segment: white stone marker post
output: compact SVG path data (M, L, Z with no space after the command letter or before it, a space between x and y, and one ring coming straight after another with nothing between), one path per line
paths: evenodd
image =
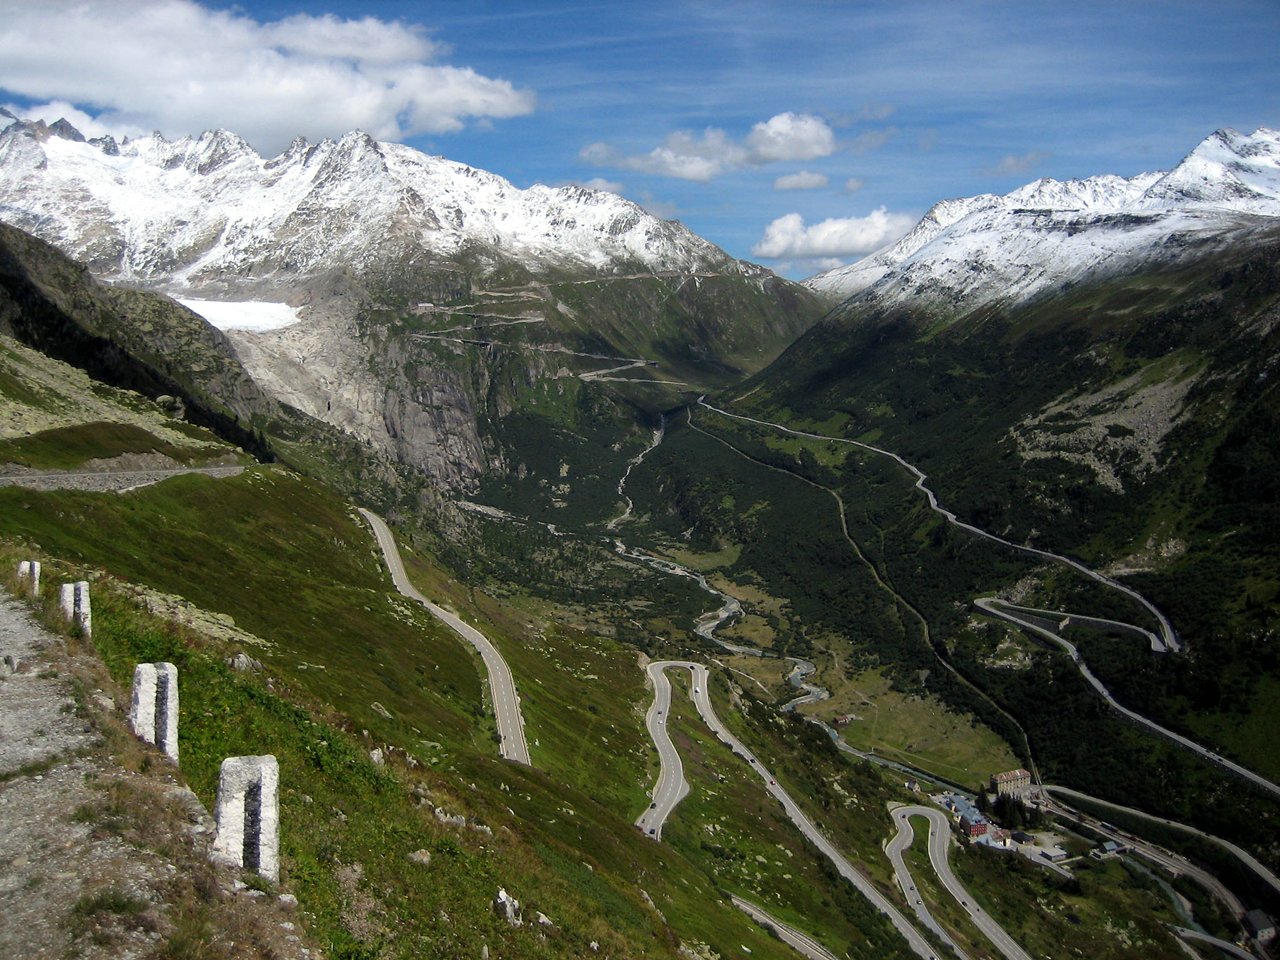
M216 808L217 831L213 847L213 858L232 866L253 870L272 882L279 881L279 851L278 762L273 755L228 757L222 762Z
M171 759L178 764L178 718L179 704L177 670L171 662L137 664L135 668L130 715L130 725L136 735L146 742L155 745Z
M75 620L80 627L83 635L88 639L92 634L92 624L89 585L88 581L81 581L75 584L74 597Z
M75 618L75 611L76 605L75 601L76 585L72 583L63 583L60 588L60 606L64 619L72 622Z
M38 596L41 572L41 565L39 561L21 561L18 568L18 581L28 581L30 593L33 596Z

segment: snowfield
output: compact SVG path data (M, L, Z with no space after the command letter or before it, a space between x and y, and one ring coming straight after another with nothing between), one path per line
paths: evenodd
M182 298L175 298L179 303L198 314L218 329L258 332L275 330L290 326L300 321L297 310L287 304L261 301L217 301Z

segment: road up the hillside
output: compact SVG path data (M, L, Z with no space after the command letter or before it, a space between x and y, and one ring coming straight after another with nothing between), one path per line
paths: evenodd
M1280 894L1280 878L1248 852L1232 842L1189 825L1147 813L1137 809L1095 797L1070 788L1051 784L1042 784L1041 793L1059 795L1109 809L1167 827L1173 830L1198 837L1216 845L1229 852L1260 879ZM1130 838L1122 834L1121 838L1128 842L1132 842Z
M707 671L705 666L691 662L659 661L648 665L647 672L654 686L654 699L646 716L646 727L659 755L660 768L658 778L651 793L652 805L639 816L635 823L645 834L660 840L664 822L677 805L689 792L689 786L683 775L683 769L679 754L667 731L666 723L670 713L671 685L664 671L669 667L687 667L691 670L694 686L704 687L707 680Z
M932 960L937 956L934 948L865 874L860 871L841 853L792 799L755 755L722 724L713 708L708 687L708 673L705 665L689 661L655 661L647 667L651 678L670 668L690 669L693 679L692 700L704 722L735 754L744 759L764 782L766 790L781 804L788 817L800 831L832 864L840 875L847 880L881 912L907 941L909 946L918 956ZM682 773L669 773L666 768L660 775L654 793L656 806L648 811L647 829L660 830L662 823L685 793L674 799L677 782L687 790ZM665 775L669 784L662 800L657 800ZM661 736L679 760L664 729ZM655 736L655 745L663 758L663 747ZM663 708L664 720L669 706L669 699ZM658 695L658 685L655 679L655 702Z
M917 478L915 486L925 493L931 508L953 524L976 535L1020 551L1062 563L1137 600L1157 618L1161 635L1134 625L1056 611L1038 611L1039 613L1101 626L1120 627L1146 637L1155 651L1181 651L1178 638L1167 618L1152 604L1134 590L1069 558L1006 540L957 519L954 514L940 506L934 493L925 485L926 475L895 453L863 442L802 431L776 423L730 413L705 402L705 398L699 398L699 406L723 416L811 439L847 444L889 457ZM1041 623L999 608L997 598L978 598L974 604L984 612L1015 623L1065 648L1081 674L1117 712L1209 761L1243 778L1275 796L1280 796L1280 786L1192 741L1119 704L1082 660L1074 646ZM1005 607L1029 611L1033 608Z
M1160 643L1164 649L1178 651L1182 648L1173 626L1158 608L1135 590L1068 557L1010 541L961 520L952 512L942 507L933 491L926 485L927 475L897 454L885 449L859 441L802 431L776 423L731 413L707 403L704 397L699 397L698 404L706 409L726 417L774 429L794 435L826 442L836 442L860 448L893 460L916 478L915 486L924 493L932 510L942 516L950 523L975 535L1018 551L1037 556L1068 566L1086 576L1134 599L1150 612L1159 625Z
M469 643L480 653L488 673L490 692L500 740L500 752L502 757L531 766L520 706L514 680L508 665L491 641L480 632L463 621L458 616L427 599L409 581L391 531L382 519L367 509L357 508L370 524L396 587L401 594L417 602Z
M965 908L971 920L1007 960L1032 960L1029 956L998 923L978 907L975 900L958 880L950 868L948 857L951 834L950 818L938 808L916 805L896 807L892 812L898 831L886 847L886 853L892 862L900 883L907 891L907 883L914 892L914 885L901 853L911 844L914 834L909 818L922 815L929 823L928 850L930 862L942 885L953 898ZM923 907L918 893L908 892L908 898L916 902L918 915ZM944 933L939 932L961 957L965 956Z
M1280 786L1267 779L1122 705L1113 697L1109 690L1093 673L1081 658L1075 645L1025 613L1017 612L1025 609L1010 606L994 597L975 598L974 605L985 613L1007 621L1021 628L1038 635L1060 646L1068 653L1081 675L1106 701L1111 707L1126 718L1275 795L1280 798Z
M777 938L811 960L837 960L834 954L804 932L776 918L759 906L736 895L730 894L730 899L734 906L741 910L762 926L772 931Z
M171 477L188 474L200 474L216 478L237 476L246 469L240 465L228 466L161 468L124 471L54 471L42 473L15 473L0 475L0 486L18 486L38 490L70 489L91 492L113 491L123 493L160 482Z
M909 814L900 814L897 809L892 811L897 831L884 846L884 851L894 871L896 881L915 913L920 924L940 938L961 958L967 958L964 953L933 916L918 889L911 873L905 862L903 855L914 839L914 832L909 821ZM930 823L929 852L932 857L934 839L931 819ZM912 810L921 808L898 808Z
M1048 789L1042 788L1039 803L1042 810L1061 820L1068 820L1087 827L1096 834L1129 846L1133 852L1175 876L1185 875L1199 884L1224 905L1231 916L1241 917L1246 909L1242 901L1215 876L1178 854L1169 851L1152 842L1124 833L1097 818L1064 804L1049 793ZM1087 798L1096 802L1096 798Z

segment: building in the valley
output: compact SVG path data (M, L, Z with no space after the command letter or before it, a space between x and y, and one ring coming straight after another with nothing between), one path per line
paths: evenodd
M1115 840L1109 839L1101 843L1090 852L1090 855L1096 859L1108 859L1130 851L1128 846Z
M1270 915L1259 909L1254 909L1247 912L1243 919L1244 925L1248 933L1259 942L1268 942L1276 937L1277 931L1275 922Z
M994 774L991 779L991 786L998 796L1009 795L1019 797L1024 797L1030 792L1032 784L1031 775L1026 769L1018 769Z
M965 797L957 794L944 795L943 804L957 821L962 833L971 838L984 836L990 828L990 823L974 804Z

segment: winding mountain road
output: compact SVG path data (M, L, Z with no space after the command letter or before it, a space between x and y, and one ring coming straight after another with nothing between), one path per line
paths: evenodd
M927 475L897 454L885 449L860 441L802 431L777 423L731 413L707 403L704 396L697 401L703 408L729 418L770 428L797 436L828 442L836 442L866 450L893 460L916 478L915 486L925 495L932 510L942 516L951 524L972 534L1015 550L1068 566L1087 577L1125 594L1136 601L1151 613L1159 625L1160 641L1165 648L1176 652L1181 650L1181 645L1175 630L1165 615L1152 603L1135 590L1071 558L1008 540L961 520L952 512L941 506L935 493L926 485Z
M928 852L931 865L945 889L967 911L969 918L1007 960L1032 960L1029 956L1000 925L982 910L951 870L948 855L951 838L950 818L942 811L935 808L918 805L896 807L892 812L898 831L886 846L886 853L892 862L900 884L916 907L917 913L926 924L948 942L960 957L965 956L949 937L938 928L925 909L901 854L912 843L914 832L909 818L916 816L926 817L929 825Z
M1092 672L1080 656L1076 646L1026 613L1029 608L1012 607L993 596L974 599L974 606L989 615L1002 619L1048 640L1066 651L1082 676L1108 704L1111 708L1133 722L1169 740L1208 761L1252 783L1275 796L1280 797L1280 786L1256 773L1161 725L1119 703L1104 684Z
M884 846L884 851L894 871L895 878L907 901L912 907L920 924L940 938L963 960L967 960L966 955L936 920L923 900L910 871L905 862L903 855L914 839L914 833L909 818L915 812L931 817L931 812L922 807L899 807L891 811L897 830ZM932 860L935 835L932 818L930 818L929 851ZM949 831L943 834L944 844L949 836ZM945 863L946 857L945 850L942 857Z
M1280 786L1273 782L1120 704L1081 659L1075 646L1032 618L1036 614L1115 629L1123 629L1145 637L1156 652L1181 652L1181 644L1170 622L1151 602L1132 589L1070 558L1007 540L958 519L954 513L940 506L936 496L926 484L927 475L893 452L859 441L802 431L776 423L731 413L707 403L701 396L697 402L703 408L729 418L807 438L850 445L890 458L916 478L915 486L924 493L931 508L952 524L973 534L1019 551L1051 560L1069 567L1136 600L1152 614L1159 626L1159 634L1136 625L1057 611L1043 611L1003 604L995 598L978 598L973 602L983 612L1012 622L1065 648L1086 681L1098 691L1112 708L1134 722L1261 788L1274 796L1280 796Z
M648 716L653 719L660 708L665 721L669 709L670 687L663 676L667 698L661 708L657 706L660 693L657 677L669 669L690 669L693 679L692 700L702 719L716 736L737 755L745 760L764 782L766 790L781 804L788 817L800 831L831 863L839 874L847 880L881 912L907 941L913 952L927 960L936 959L936 951L899 909L885 896L873 882L839 851L777 782L775 777L744 744L733 735L717 716L710 698L706 666L692 661L655 661L646 669L655 683L655 703ZM674 756L679 764L678 755L663 725L657 736L651 723L649 727L663 765L652 794L655 804L636 823L657 841L663 822L688 791L682 769L677 770L664 756Z
M357 508L371 526L397 590L406 597L417 602L469 643L480 653L488 673L489 687L500 740L500 752L503 757L527 765L531 765L519 700L512 674L505 660L487 637L453 613L428 600L409 581L391 531L382 519L365 508Z

